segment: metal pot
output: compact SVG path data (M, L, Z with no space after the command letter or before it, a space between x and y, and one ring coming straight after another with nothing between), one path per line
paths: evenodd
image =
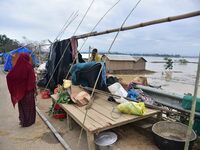
M187 126L181 123L175 122L164 121L160 121L160 122L155 123L152 128L152 129L154 136L155 144L162 150L183 150L184 148L185 143L186 139L187 128L188 128ZM189 150L191 150L194 142L195 141L197 137L196 133L192 130L192 134L190 139L190 143Z

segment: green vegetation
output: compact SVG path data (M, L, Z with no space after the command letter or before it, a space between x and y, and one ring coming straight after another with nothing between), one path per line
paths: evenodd
M177 61L181 64L187 64L189 62L185 59L180 59Z
M165 57L164 60L166 61L165 66L165 70L172 70L173 68L173 62L171 58L169 58Z

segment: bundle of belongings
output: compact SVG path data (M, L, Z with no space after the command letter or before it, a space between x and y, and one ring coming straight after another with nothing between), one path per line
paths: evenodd
M98 77L98 75L100 75L96 85L96 88L100 90L105 90L103 89L107 88L106 81L106 70L105 63L103 62L98 63L94 62L89 62L85 63L80 63L76 64L72 67L71 72L70 70L73 85L80 85L93 88Z
M44 78L39 81L37 85L40 87L44 87L50 89L51 94L57 87L57 85L61 85L62 89L57 89L59 97L57 103L75 103L79 106L83 106L87 104L91 98L89 94L84 91L76 91L73 85L81 85L85 87L89 87L93 88L95 85L95 89L106 91L121 96L121 98L115 99L116 102L121 103L127 102L131 103L125 107L121 107L121 105L118 107L121 112L126 113L139 115L143 115L145 110L144 104L140 103L136 103L130 102L123 97L128 97L130 101L134 100L143 102L145 101L151 103L151 99L145 96L141 91L137 91L132 88L128 89L128 92L122 87L117 78L113 77L108 77L107 79L106 72L106 66L104 62L99 62L97 63L93 61L91 62L84 62L80 53L77 52L77 40L73 38L69 39L55 42L51 47L50 53L48 57L48 60L45 67L46 71ZM75 64L71 64L77 60L77 55L79 63ZM125 109L129 107L129 109L131 105L131 110L126 111Z
M109 86L108 87L109 91L114 95L118 95L119 97L120 98L115 97L114 100L118 103L120 103L117 107L120 112L129 114L138 115L143 115L145 111L145 103L151 105L155 104L154 103L153 99L149 96L144 93L141 89L135 89L131 87L128 87L127 90L127 92L119 82L115 82L115 83Z

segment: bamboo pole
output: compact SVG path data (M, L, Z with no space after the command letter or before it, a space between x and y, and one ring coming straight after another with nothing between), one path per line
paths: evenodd
M168 97L177 99L182 100L184 96L185 95L180 95L172 92L168 92L161 90L149 87L141 85L136 85L136 89L137 88L147 91L155 93L160 95L167 96Z
M41 112L39 108L36 106L36 110L39 115L42 119L47 125L51 131L52 131L55 136L66 150L71 150L71 148L67 142L66 144L66 142L56 130L52 125L47 119Z
M106 34L112 33L114 32L123 31L139 28L152 25L157 24L168 22L170 22L183 19L189 18L193 17L198 16L200 15L200 10L198 11L196 11L180 15L174 16L169 17L155 20L144 22L130 26L119 28L112 29L100 32L92 32L80 35L75 36L75 38L80 39L88 37L101 35Z
M200 55L199 53L199 58L197 72L195 84L194 95L192 103L192 105L190 117L189 124L187 132L185 145L184 150L188 150L189 148L189 144L192 131L192 129L194 121L194 116L196 107L196 103L197 95L198 87L200 75Z

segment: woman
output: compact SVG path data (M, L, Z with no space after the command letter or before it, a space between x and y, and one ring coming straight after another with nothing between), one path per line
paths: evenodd
M27 127L35 123L36 113L35 103L34 94L36 86L36 80L35 76L34 71L31 64L30 63L30 58L29 54L23 53L25 54L20 54L20 55L15 65L11 71L8 74L6 78L7 78L7 83L13 105L15 108L15 104L18 103L19 115L20 125L23 127Z

